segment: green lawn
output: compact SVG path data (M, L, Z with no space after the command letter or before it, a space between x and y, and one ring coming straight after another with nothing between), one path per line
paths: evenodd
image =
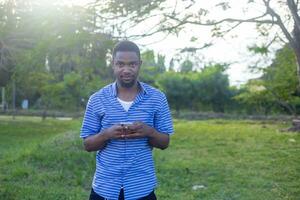
M265 200L300 199L300 134L280 132L280 129L287 127L285 123L246 121L218 120L198 121L188 122L175 120L175 126L176 134L172 137L170 146L166 151L154 150L159 185L156 191L158 199L186 200L199 199L225 200L234 199L238 200L242 199ZM0 118L0 199L7 200L17 199L28 200L46 199L53 200L76 199L80 200L88 198L91 183L94 170L95 161L94 153L88 153L82 150L82 142L79 137L80 121L76 120L68 121L62 121L50 119L42 122L38 119L31 120L21 119L14 121L8 119L4 120Z

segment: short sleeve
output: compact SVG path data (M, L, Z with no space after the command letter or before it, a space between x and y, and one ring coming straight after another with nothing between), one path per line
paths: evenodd
M96 98L94 97L96 96L91 96L87 104L86 109L83 120L81 130L80 136L81 138L85 138L91 135L93 135L99 133L102 127L101 126L101 120L99 115L95 113L95 109L94 107Z
M173 124L171 115L168 103L165 95L163 93L160 103L159 109L156 111L154 119L154 127L158 132L171 135L172 134L174 133Z

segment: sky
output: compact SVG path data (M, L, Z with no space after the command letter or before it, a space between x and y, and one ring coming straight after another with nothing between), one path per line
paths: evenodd
M258 36L255 23L244 23L222 38L211 38L211 27L195 26L190 25L186 28L177 36L173 35L164 39L163 35L159 36L158 34L152 37L140 39L137 42L146 46L149 48L166 55L167 60L170 60L174 54L178 53L178 49L191 46L194 47L200 47L204 44L212 41L214 45L199 51L196 57L198 58L197 62L201 65L211 62L230 63L230 65L226 73L228 74L231 85L240 85L245 83L250 79L261 77L262 72L254 72L250 70L248 66L254 65L259 59L261 67L268 66L274 57L274 52L281 46L277 45L271 46L269 55L268 53L267 57L261 57L250 52L249 53L248 47L266 42L272 38L272 33L270 33L271 37L265 40ZM246 18L261 15L264 11L264 7L257 4L250 5L246 3L248 0L231 0L231 8L225 11L216 8L216 4L223 1L217 0L208 1L197 1L198 5L194 5L189 9L199 10L199 8L204 8L209 10L211 14L210 17L218 20L226 18ZM199 39L194 43L190 42L190 37L195 37ZM150 27L151 22L148 22ZM148 26L144 24L141 26ZM159 41L154 43L153 41Z
M240 26L222 38L212 38L211 36L210 27L190 26L177 35L171 35L164 39L165 34L156 34L150 37L133 40L144 49L152 49L157 52L166 56L166 66L169 62L182 48L190 46L198 47L208 42L213 42L214 45L208 48L198 51L196 56L192 59L200 67L209 62L222 63L230 63L229 69L225 72L229 75L230 84L238 86L247 82L249 79L258 78L262 74L257 72L251 72L248 67L249 65L253 65L260 57L254 55L247 50L249 46L264 42L258 35L254 23L248 23ZM231 0L233 6L228 11L224 12L215 6L221 0L213 0L209 1L197 1L198 4L190 8L192 10L196 10L200 8L205 8L211 11L212 18L221 19L225 17L240 18L251 16L256 16L260 14L264 11L264 7L258 4L248 5L246 0ZM147 27L151 27L158 19L149 19L149 20L129 30L126 34L128 36L139 33L146 33L151 30L147 29ZM263 63L266 66L270 64L275 54L270 53L267 58L264 58ZM72 4L77 4L81 5L85 4L88 0L71 0ZM174 0L168 0L165 6L174 5ZM281 46L276 45L270 49L272 53ZM192 37L198 38L196 42L192 43L190 39ZM178 5L178 10L179 10L185 5ZM214 12L212 11L215 9L219 9Z
M227 71L226 72L229 76L231 86L232 85L240 85L247 82L250 79L259 77L261 73L250 72L248 66L257 59L252 59L251 56L254 56L247 49L248 46L255 43L256 40L254 36L255 34L255 30L253 26L251 29L248 27L239 31L239 37L231 40L225 39L220 38L213 41L214 45L207 48L199 51L196 56L199 60L200 64L212 62L221 63L231 63ZM156 43L151 44L153 40L160 40L156 35L156 38L146 38L136 41L140 44L150 49L154 49L158 53L166 55L167 63L179 50L177 49L184 48L189 42L189 32L184 32L176 36L171 36L163 40ZM210 36L210 32L206 30L202 30L198 32L201 34L201 44L211 40Z

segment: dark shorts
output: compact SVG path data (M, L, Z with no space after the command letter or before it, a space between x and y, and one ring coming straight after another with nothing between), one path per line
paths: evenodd
M91 193L89 199L90 200L105 200L105 198L101 196L96 193L95 193L93 189L91 189ZM153 190L149 195L146 196L139 199L140 200L157 200L156 196ZM120 191L118 200L124 200L124 191L122 188Z

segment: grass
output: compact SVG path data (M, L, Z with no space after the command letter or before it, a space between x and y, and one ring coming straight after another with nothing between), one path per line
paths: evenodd
M0 116L0 160L14 159L19 156L30 152L37 147L37 145L46 141L53 136L68 131L72 130L77 130L79 123L74 121L70 122L51 119L44 121L42 121L40 117L18 117L14 120L10 117L4 116Z
M300 195L300 147L299 143L300 139L299 134L291 133L284 133L277 131L286 126L283 124L263 123L251 121L219 121L213 120L209 121L180 122L176 123L176 134L172 139L171 149L162 153L157 151L155 155L160 183L160 187L158 192L161 199L254 199L299 199ZM204 189L193 190L192 187L196 185L203 185Z
M90 186L92 172L94 167L92 154L85 153L82 149L82 144L79 138L79 132L80 122L75 120L71 121L62 121L50 119L43 122L34 118L17 118L17 120L4 120L0 122L0 144L1 148L0 177L0 199L10 200L17 199L31 200L36 199L87 199L87 190Z
M239 121L225 120L190 121L176 121L175 126L176 133L172 137L170 146L166 151L155 150L154 153L159 184L156 193L159 199L185 200L202 199L222 200L235 199L255 200L260 199L264 200L299 199L300 195L300 135L295 133L280 132L279 130L289 125L279 122ZM0 199L10 200L17 199L28 199L32 200L39 199L88 199L95 163L94 153L87 153L82 150L82 140L78 137L79 133L80 121L75 120L69 121L47 120L43 122L36 120L22 120L17 121L7 120L0 121L0 148L1 152L0 173Z

